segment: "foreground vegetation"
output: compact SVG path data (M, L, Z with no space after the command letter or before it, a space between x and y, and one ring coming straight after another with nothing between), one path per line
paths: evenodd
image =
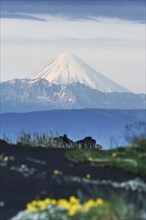
M34 147L42 146L43 147L60 147L64 148L65 146L63 142L58 138L54 138L52 133L52 136L50 133L50 135L46 133L44 133L40 135L38 133L34 133L31 135L28 133L24 131L20 134L20 135L17 140L17 145L27 146Z
M144 151L143 147L137 146L130 146L126 147L123 147L114 149L98 151L96 150L74 150L67 152L66 151L65 157L76 162L83 163L90 163L91 165L95 165L113 168L115 168L128 172L132 173L139 176L145 176L146 178L146 163L145 165L146 159L146 151ZM146 139L145 141L145 147L146 145Z
M99 144L96 144L96 140L94 139L90 136L83 139L82 140L74 141L68 138L66 134L65 134L62 136L58 136L54 137L53 135L49 135L46 133L44 133L40 135L38 133L34 133L31 135L28 133L23 131L18 138L16 144L20 146L36 147L55 148L63 148L82 149L100 149L103 147ZM6 142L9 142L7 138L5 138Z
M49 193L44 194L46 198L42 200L38 200L38 198L45 198L41 196L34 195L35 200L31 201L26 205L26 209L20 212L10 220L89 220L142 220L146 219L146 209L144 201L146 189L144 179L137 178L130 180L122 182L121 181L115 182L111 179L103 179L104 177L100 179L98 175L99 167L100 166L108 167L132 173L136 176L146 177L145 160L146 162L146 138L144 134L139 135L132 134L132 136L129 135L129 144L126 146L118 148L106 150L88 149L77 149L67 150L65 154L63 150L56 150L62 153L62 161L64 164L64 157L77 163L83 164L85 163L91 165L86 167L91 168L92 164L98 168L94 167L97 172L97 178L94 179L90 171L80 176L78 173L66 174L64 169L60 170L53 165L54 157L51 156L53 160L48 159L49 153L45 161L42 161L32 157L27 157L27 163L22 164L21 159L18 164L17 161L20 157L7 154L7 152L0 155L0 164L3 169L10 167L11 171L19 173L26 178L30 177L34 178L39 171L40 176L44 175L43 177L47 176L46 180L47 182L53 180L53 186L60 189L61 183L65 184L67 180L69 184L76 183L80 184L87 189L88 193L82 193L77 193L78 197L72 196L65 196L65 191L63 196L69 199L59 198L61 199L48 198L52 195ZM60 138L51 138L45 135L38 136L36 133L32 136L23 132L17 141L17 145L22 146L31 146L36 147L40 146L45 147L58 147L67 148L70 146ZM42 169L37 171L39 163L42 168L44 165L43 172L45 167L43 162L49 162L46 169L48 171L43 175ZM80 167L85 168L82 166L74 166L74 163L69 163L69 172ZM112 176L113 170L109 168L110 176ZM72 190L72 187L68 195L74 194ZM32 167L29 165L36 163L36 166ZM123 172L120 173L125 177L127 175ZM103 193L101 193L100 187L103 187ZM51 185L47 185L47 188L52 187L52 182ZM122 193L126 197L121 197ZM57 159L54 163L58 163ZM57 197L56 193L53 197ZM38 151L42 150L40 147ZM30 151L36 151L31 149L30 149ZM129 126L127 129L130 131ZM16 166L12 163L15 162ZM73 165L73 169L70 169ZM108 171L105 169L100 169L103 170ZM41 179L41 185L43 180ZM55 186L54 183L58 183ZM106 190L106 189L108 189L108 194ZM115 194L113 197L113 191Z
M126 146L113 149L105 150L99 150L101 145L97 145L95 140L90 137L87 137L80 141L74 142L67 137L67 135L57 137L53 137L53 134L50 135L46 134L39 135L35 133L31 135L23 131L18 138L17 145L24 146L32 147L36 147L40 146L42 147L65 148L73 148L73 150L65 153L65 158L72 160L79 163L90 163L91 165L95 165L119 169L128 172L132 173L136 175L146 177L146 163L145 165L146 157L146 124L143 122L133 124L125 126L125 137L129 144Z
M139 209L134 203L129 203L124 200L124 198L120 198L117 196L113 198L111 198L107 201L104 201L102 198L90 199L83 202L79 199L73 196L72 196L68 199L70 200L63 199L59 199L59 200L47 198L43 200L35 200L31 202L26 205L26 210L19 213L11 220L23 220L21 219L34 220L32 219L42 220L46 219L53 220L59 219L66 220L107 220L126 220L130 219L135 220L139 219L144 220L146 212L145 214L144 208Z
M98 151L96 150L75 150L67 152L66 151L65 157L76 162L83 163L90 163L91 165L95 165L113 168L115 168L128 172L132 173L136 175L146 177L146 127L145 123L141 122L138 123L134 125L130 125L126 126L126 135L125 133L126 138L129 143L128 146L107 150Z

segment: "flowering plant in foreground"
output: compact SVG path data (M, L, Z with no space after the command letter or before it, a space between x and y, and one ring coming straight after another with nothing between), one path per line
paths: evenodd
M0 154L0 166L6 166L7 165L9 161L13 161L16 159L12 156L4 155L5 154Z
M80 203L79 199L73 196L72 195L69 199L69 200L64 199L60 199L58 200L46 198L45 200L35 200L30 203L27 204L27 210L31 212L40 211L46 210L48 205L55 206L57 206L61 208L61 209L65 209L67 212L68 216L74 216L77 212L82 211L82 212L86 212L91 208L97 206L99 206L104 205L104 201L100 198L99 198L95 200L91 199L86 202L82 204Z
M62 198L57 200L55 199L47 198L43 200L34 200L26 205L26 210L22 212L21 212L16 216L12 218L13 220L20 219L18 220L24 219L22 220L26 219L29 220L29 219L33 220L34 219L43 219L41 220L48 219L66 219L64 220L72 219L76 214L81 212L83 213L87 213L91 208L100 206L104 206L105 202L100 198L94 199L96 200L90 199L85 202L86 203L81 203L79 199L74 196L70 196L69 200L67 200Z
M10 220L114 220L112 219L117 220L130 219L135 220L140 219L144 220L145 219L145 215L146 213L140 210L133 204L127 204L125 201L118 198L114 199L113 201L111 200L105 202L102 198L92 199L87 200L83 203L77 198L75 196L71 196L68 200L62 198L57 200L51 198L47 198L43 200L34 200L26 205L26 210L20 212L14 217Z

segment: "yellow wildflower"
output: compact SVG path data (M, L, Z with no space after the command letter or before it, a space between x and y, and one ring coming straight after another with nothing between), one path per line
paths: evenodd
M83 209L86 211L88 211L91 207L95 206L95 201L92 199L88 200L85 204L84 202Z
M71 204L79 204L79 199L78 199L74 196L70 196L69 201Z
M50 202L51 205L56 205L57 203L58 202L54 199L51 199Z
M44 200L44 202L46 205L51 204L51 199L47 198Z
M56 175L60 173L59 172L56 168L56 170L54 170L54 174Z
M77 205L74 205L70 208L68 212L68 216L70 216L70 217L75 215L80 209L79 205L75 204Z
M96 200L96 204L99 205L99 206L104 204L104 203L103 199L99 198Z
M86 174L86 178L89 179L91 178L91 174Z
M73 216L79 211L84 212L88 212L92 207L101 206L105 203L104 202L102 198L98 198L95 200L91 199L87 201L83 204L81 204L79 199L74 196L70 196L69 200L64 199L62 198L58 200L47 198L43 200L34 200L30 203L27 204L26 209L31 212L37 211L41 210L42 211L47 209L48 204L53 205L51 206L56 206L64 208L67 212L68 216L72 217Z
M23 164L21 166L22 169L25 169L27 167L25 166L27 165Z
M6 155L4 158L4 161L8 161L9 159L8 155L7 157Z
M88 161L91 161L89 162L93 161L93 157L89 156L91 157L88 157Z
M65 199L59 199L58 202L58 206L63 207L68 210L70 207L70 203Z
M114 151L112 154L112 157L116 157L117 155Z
M26 207L28 211L32 212L37 211L37 208L33 205L31 203L27 204L27 207Z
M47 205L45 201L46 200L38 200L36 206L39 208L37 209L45 210Z
M37 206L37 202L38 201L34 200L30 203L28 203L34 205L32 206Z

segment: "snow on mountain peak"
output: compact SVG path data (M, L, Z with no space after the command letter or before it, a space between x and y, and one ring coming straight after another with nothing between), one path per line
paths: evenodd
M73 57L76 57L71 54L66 52L65 52L61 54L60 54L57 59L57 60L61 59L59 60L66 60L73 59Z
M39 72L35 74L33 78L43 78L50 82L58 85L63 84L75 83L78 82L85 85L90 87L91 88L99 90L103 92L129 92L127 89L117 84L111 80L101 74L97 72L87 64L77 57L71 54L64 52L55 59L51 64L47 66Z

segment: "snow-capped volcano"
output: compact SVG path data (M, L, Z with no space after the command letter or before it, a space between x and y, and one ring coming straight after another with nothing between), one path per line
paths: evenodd
M96 89L102 92L108 92L106 93L115 92L129 92L127 89L119 85L96 71L91 67L76 56L67 53L63 53L55 59L51 64L47 66L39 72L34 75L33 78L43 78L47 80L51 83L58 85L65 84L74 83L78 82L87 86L91 88Z

